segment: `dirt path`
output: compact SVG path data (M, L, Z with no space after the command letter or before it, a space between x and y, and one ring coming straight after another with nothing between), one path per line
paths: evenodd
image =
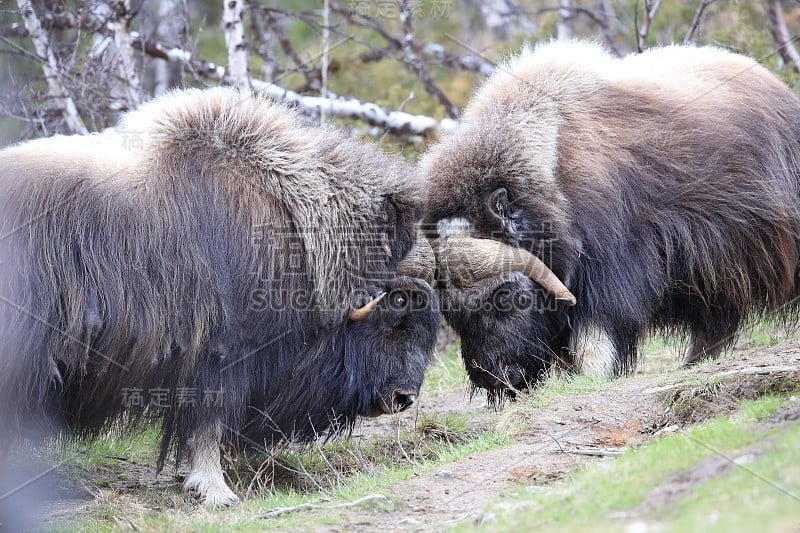
M800 379L800 342L793 341L772 348L756 350L692 369L680 370L667 374L633 377L612 382L599 391L558 398L550 404L525 416L530 427L514 437L512 444L501 449L477 454L443 466L423 475L393 487L391 497L396 504L393 510L361 508L343 511L341 525L330 529L334 531L401 530L440 530L444 527L464 522L480 522L487 518L485 504L511 488L525 485L530 490L564 477L581 464L617 454L625 447L635 445L652 438L661 431L670 431L734 409L742 399L757 398L765 393L796 389ZM493 414L484 410L489 423L502 423L504 414ZM472 410L481 408L473 402ZM446 404L451 398L438 400Z
M667 372L649 372L610 382L593 392L556 397L541 408L510 406L504 411L496 412L485 407L485 398L479 395L470 402L466 389L421 398L417 409L394 417L382 417L364 422L352 436L356 441L383 438L402 427L411 427L424 413L457 414L468 419L471 428L503 427L512 430L511 442L503 448L476 454L442 466L394 486L386 495L393 505L365 505L336 511L337 525L324 529L332 531L388 531L411 530L435 531L460 523L478 523L491 517L493 508L486 506L511 489L540 490L542 486L563 478L583 464L619 454L624 449L652 438L661 431L670 431L736 408L742 399L756 398L767 392L796 390L800 381L800 341L791 341L774 347L737 353L734 357L690 369ZM38 513L45 523L57 524L67 516L86 515L92 508L90 487L74 487L69 497ZM151 465L131 465L123 483L165 490L179 482L168 475L160 475L158 487L154 485ZM124 494L132 487L117 486L112 481L111 488ZM496 510L504 504L494 503Z

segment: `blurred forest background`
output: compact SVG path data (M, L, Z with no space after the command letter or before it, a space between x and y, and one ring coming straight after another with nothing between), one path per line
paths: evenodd
M441 130L450 127L475 86L496 67L497 63L526 43L552 39L592 38L599 41L619 56L670 43L712 44L754 57L777 74L794 90L800 90L800 57L796 44L800 30L800 8L796 1L761 0L222 0L0 0L0 146L22 139L59 133L87 133L113 125L120 113L174 87L229 84L266 93L301 110L311 121L328 121L412 153Z

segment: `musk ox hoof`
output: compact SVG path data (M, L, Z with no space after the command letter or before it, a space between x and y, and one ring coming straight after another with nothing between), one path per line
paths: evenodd
M184 482L184 490L198 498L205 507L228 507L236 505L241 501L238 497L226 484L223 479L215 479L211 477L205 476L200 473L191 473Z

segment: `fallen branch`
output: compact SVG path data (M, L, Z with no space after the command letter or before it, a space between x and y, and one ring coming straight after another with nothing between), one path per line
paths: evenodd
M256 516L257 519L269 519L278 517L289 513L308 510L319 509L323 509L327 510L353 507L377 501L389 501L385 496L378 494L372 494L351 502L331 505L323 505L306 503L294 506L277 508Z
M615 456L619 456L625 452L625 448L587 448L585 449L577 449L565 450L564 452L568 454L590 456L600 457Z
M254 79L250 79L253 90L267 95L277 101L296 108L304 114L317 120L322 114L331 117L359 120L384 129L395 134L431 135L451 130L456 124L455 120L445 119L441 121L429 116L412 114L399 111L387 111L376 104L351 98L338 97L329 93L327 97L303 95L270 82ZM146 39L140 46L148 55L168 61L186 64L197 74L221 83L236 85L235 81L226 76L225 67L194 56L189 52L181 49L168 47ZM134 35L135 39L140 39L139 35Z
M789 374L793 375L800 374L800 365L793 365L789 366L783 365L771 365L769 366L757 366L735 369L713 374L708 376L708 380L713 380L730 377L741 376L764 375ZM648 395L667 391L679 388L689 388L697 386L693 383L682 382L663 386L649 388L642 391L643 394Z

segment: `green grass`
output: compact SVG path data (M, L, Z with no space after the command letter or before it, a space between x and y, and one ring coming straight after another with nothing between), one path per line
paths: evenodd
M109 463L109 459L123 458L128 461L143 463L153 462L153 458L160 436L157 428L153 426L146 429L140 433L132 435L120 435L116 433L112 433L103 438L95 440L89 444L77 442L67 444L65 451L75 457L81 465L88 468Z
M332 520L336 513L294 513L267 521L256 519L257 515L271 509L309 503L352 501L372 493L384 493L390 500L375 505L393 506L391 486L427 471L436 466L507 444L508 436L500 432L472 430L465 416L422 413L414 427L360 443L348 440L309 446L301 450L285 450L270 456L252 453L240 457L227 470L236 490L241 494L251 489L242 504L234 509L208 510L197 506L181 493L177 483L170 488L148 487L122 492L111 489L101 481L90 516L75 521L58 530L73 531L109 531L121 525L142 530L214 531L223 528L238 531L260 530L264 528L291 529L324 525ZM125 474L117 457L137 457L149 465L155 458L156 431L150 430L140 438L127 440L113 437L96 441L92 446L68 451L75 454L81 466L98 476L117 480ZM268 464L268 469L257 468Z
M445 350L436 354L426 374L422 389L423 393L436 395L461 388L465 388L468 384L468 380L460 355L460 341L456 340L453 344L449 345Z
M750 525L765 531L797 526L800 522L800 503L743 468L731 467L723 474L691 487L675 501L663 507L650 508L643 504L656 488L689 472L710 459L726 461L723 456L734 458L754 453L757 458L746 467L796 494L800 493L800 467L796 459L796 443L800 441L800 424L778 425L758 424L779 410L787 402L783 397L767 396L755 401L744 402L738 412L728 417L719 417L681 433L668 435L612 460L592 464L565 482L549 487L530 489L522 487L508 498L516 503L513 513L501 514L497 522L489 524L486 529L512 530L541 526L548 530L569 531L590 528L594 530L619 530L637 520L655 524L669 531L701 530L712 525L716 530L747 530Z
M610 380L604 377L581 375L572 375L566 374L547 378L541 385L534 389L518 396L516 401L505 406L504 419L511 419L516 418L525 419L535 415L537 411L548 406L561 398L600 390L620 380Z

